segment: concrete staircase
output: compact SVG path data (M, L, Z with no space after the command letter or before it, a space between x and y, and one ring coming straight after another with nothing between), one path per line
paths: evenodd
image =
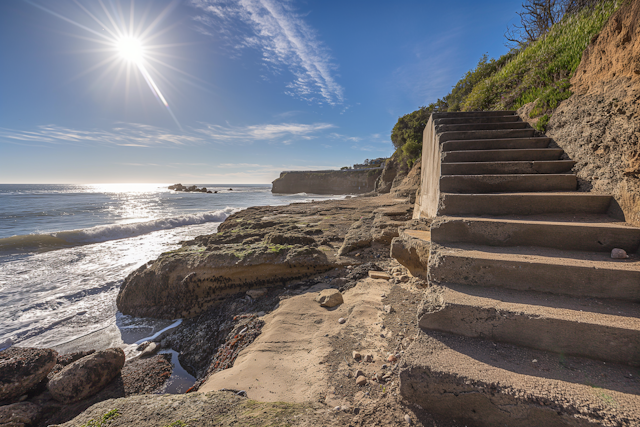
M640 426L640 262L636 254L640 245L640 230L608 215L613 199L608 196L577 192L577 178L571 171L574 164L559 148L549 148L550 139L535 136L535 131L511 112L435 113L429 121L424 159L437 169L434 176L423 175L423 194L426 182L438 187L428 189L430 210L438 209L431 225L428 276L431 285L418 317L421 332L407 353L401 377L401 394L432 413L472 425L547 426L580 426L585 425ZM611 249L620 247L632 255L629 259L612 260Z

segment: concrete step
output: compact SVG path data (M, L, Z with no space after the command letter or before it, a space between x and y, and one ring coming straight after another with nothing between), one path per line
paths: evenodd
M441 160L442 163L477 162L498 161L532 161L555 160L559 160L564 152L561 148L542 148L540 149L513 149L491 150L478 150L450 151L442 153Z
M640 381L637 372L622 365L601 362L529 349L506 344L430 331L420 332L403 357L403 367L400 373L400 394L406 401L419 406L448 425L454 418L456 425L488 427L502 426L519 427L543 426L547 427L626 426L640 425Z
M455 151L482 150L521 149L536 149L547 148L550 142L550 138L544 137L530 137L526 138L509 138L487 139L465 140L450 140L442 144L442 151L445 152Z
M562 191L575 191L577 188L577 179L575 175L571 174L540 174L532 175L519 174L515 175L445 175L440 177L440 191L446 193L492 193L515 192L539 192Z
M506 123L489 123L455 124L436 124L435 129L437 133L465 131L496 130L525 129L531 129L530 125L526 122L510 122Z
M549 161L519 161L497 162L475 162L441 163L441 175L477 175L488 174L492 175L503 174L561 174L571 171L576 162L569 160L553 160Z
M624 261L611 259L609 253L595 252L571 251L534 247L502 248L465 244L442 246L433 244L431 248L428 270L429 280L435 283L455 283L472 286L505 288L526 291L536 291L556 294L615 299L640 302L640 259L634 255Z
M591 218L582 218L577 222L570 222L560 219L555 222L553 216L546 221L534 220L485 218L469 217L440 217L431 224L431 241L443 245L454 243L465 243L492 246L510 247L515 246L533 246L566 250L577 250L610 253L613 248L621 248L630 253L635 253L640 245L640 228L621 225L617 223L607 222L608 217L598 216Z
M434 122L435 125L452 124L458 124L481 123L496 123L517 122L521 121L520 117L516 115L509 115L505 116L488 116L478 117L456 118L447 118L435 119Z
M611 196L580 192L572 193L515 193L493 194L463 194L441 193L438 215L488 215L492 216L509 215L529 215L565 213L570 214L604 214L608 211L612 198Z
M432 115L434 120L438 119L447 118L463 118L484 117L507 116L517 116L517 113L514 111L476 111L474 112L453 112L435 113Z
M623 301L614 301L562 296L495 288L484 288L449 284L444 287L431 287L421 311L419 326L423 329L451 333L462 336L487 339L550 352L640 367L640 305Z
M439 143L442 143L453 140L466 140L489 139L521 138L529 138L535 135L535 129L503 129L501 130L475 130L453 131L444 131L438 134Z

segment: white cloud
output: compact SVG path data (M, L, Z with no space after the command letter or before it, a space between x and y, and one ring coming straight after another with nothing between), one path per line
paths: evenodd
M272 0L192 0L191 4L204 13L194 18L198 31L205 33L215 32L236 49L253 48L261 50L263 63L273 72L278 73L282 67L289 69L294 78L287 84L285 93L312 102L320 102L335 105L344 103L344 89L336 81L334 75L335 67L328 50L319 39L315 31L305 23L301 16L292 10L289 2Z
M0 142L33 146L45 144L54 145L75 145L79 146L100 145L111 145L129 147L191 146L212 143L222 144L233 143L250 143L262 141L272 143L292 144L297 140L310 140L318 137L320 133L336 126L326 123L301 124L295 123L265 124L242 126L204 124L199 128L191 128L188 132L174 133L162 128L139 124L125 124L121 123L110 130L82 130L53 125L42 125L31 131L18 130L6 128L0 128Z
M173 133L161 128L140 124L119 124L111 130L80 130L54 125L40 125L33 131L24 131L5 128L0 128L0 140L4 139L6 142L43 143L58 145L110 145L138 147L179 146L201 144L206 142L204 138L183 133L179 134Z
M313 138L315 133L333 128L335 126L327 123L302 124L292 123L284 123L280 124L272 124L252 125L243 127L225 126L205 124L206 128L196 129L197 132L210 138L217 142L235 142L274 141L285 138L298 137L298 138L309 139ZM280 142L287 144L293 142L289 139Z

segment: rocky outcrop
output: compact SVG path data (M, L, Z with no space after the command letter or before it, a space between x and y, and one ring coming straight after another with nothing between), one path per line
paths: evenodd
M110 348L84 357L67 366L50 380L47 387L52 396L57 400L64 403L72 403L81 400L94 394L101 390L119 374L123 367L125 362L125 355L123 350L119 348Z
M361 194L370 192L374 190L376 181L382 172L382 168L371 168L367 169L326 171L300 171L282 172L279 178L273 181L272 192L286 194L304 193L321 194Z
M577 163L575 167L581 190L613 195L617 203L618 214L633 225L640 225L640 103L640 33L640 1L636 0L625 5L612 16L599 35L594 37L585 51L580 65L571 81L574 95L559 105L548 125L547 134Z
M45 379L56 363L58 355L56 351L49 349L42 349L13 347L0 352L0 401L13 399L26 393Z
M208 189L205 187L198 188L198 187L194 185L190 186L185 186L179 183L172 185L167 188L174 191L189 192L214 193L210 190L206 190ZM217 191L214 192L217 193Z
M357 249L368 247L374 242L387 245L390 244L394 237L398 236L398 227L404 226L406 221L412 217L413 206L409 204L403 204L392 207L376 209L371 215L364 216L350 227L342 245L337 255L344 255Z
M293 205L286 207L262 207L250 208L232 215L219 228L218 233L200 237L185 243L181 249L163 254L153 262L145 264L126 278L117 297L117 306L122 313L143 317L166 318L188 318L198 315L217 302L233 294L253 288L277 286L289 280L305 277L353 262L336 256L348 228L357 219L370 216L377 207L398 203L389 198L380 201L373 198L351 198L346 200ZM393 233L387 235L385 231L379 231L380 239L391 240ZM411 207L407 204L404 213Z

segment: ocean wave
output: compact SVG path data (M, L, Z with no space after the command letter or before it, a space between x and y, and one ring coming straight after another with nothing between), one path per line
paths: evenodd
M42 234L19 235L0 239L0 253L11 253L42 252L69 247L134 237L161 230L165 230L180 227L211 222L221 222L239 209L228 207L224 209L212 212L185 215L169 218L157 219L152 221L122 224L116 224L97 226L85 229L64 231Z

